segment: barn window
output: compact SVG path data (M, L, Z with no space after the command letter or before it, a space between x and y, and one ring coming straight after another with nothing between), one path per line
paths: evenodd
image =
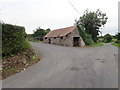
M63 37L60 38L63 39Z
M44 38L47 39L47 37Z

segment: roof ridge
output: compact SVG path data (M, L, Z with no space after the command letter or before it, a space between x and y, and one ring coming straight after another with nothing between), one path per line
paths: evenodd
M71 27L62 28L50 31L47 35L44 36L46 37L59 37L64 36L68 34L73 31L76 27L77 26L69 26Z
M51 31L57 30L69 28L73 27L77 27L75 26L68 26L68 27L56 29L55 29Z

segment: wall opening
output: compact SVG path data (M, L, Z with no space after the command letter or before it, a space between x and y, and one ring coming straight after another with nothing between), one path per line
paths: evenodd
M62 39L63 39L63 37L59 37Z
M78 47L76 46L80 46L79 43L80 45L79 41L80 42L79 38L80 40L80 37L73 37L73 46Z
M48 43L51 44L51 40L50 38Z

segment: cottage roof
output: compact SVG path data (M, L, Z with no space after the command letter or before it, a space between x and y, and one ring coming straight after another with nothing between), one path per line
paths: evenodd
M45 37L61 37L66 35L73 31L76 27L77 26L70 26L72 27L63 28L55 30L50 31Z

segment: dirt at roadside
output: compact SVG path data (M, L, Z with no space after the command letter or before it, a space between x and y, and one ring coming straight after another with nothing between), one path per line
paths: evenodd
M24 51L25 52L19 53L19 54L8 58L4 58L2 61L2 79L4 79L16 73L21 72L21 71L26 69L28 67L35 63L37 63L40 59L37 54L36 52L31 49L28 49Z

